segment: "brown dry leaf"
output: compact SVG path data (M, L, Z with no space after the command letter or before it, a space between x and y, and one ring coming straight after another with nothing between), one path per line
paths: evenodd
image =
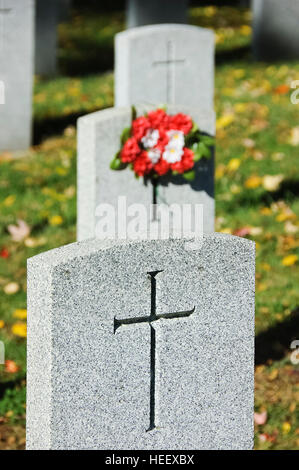
M8 225L7 229L11 236L13 241L19 242L23 240L29 236L31 230L27 223L26 222L22 220L18 220L16 225Z

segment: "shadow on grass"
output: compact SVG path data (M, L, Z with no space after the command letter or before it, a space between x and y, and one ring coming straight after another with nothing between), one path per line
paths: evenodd
M0 382L0 400L2 400L7 389L13 389L18 386L24 381L24 377L22 377L14 380L4 382Z
M274 361L282 359L290 349L291 342L296 339L299 340L299 307L294 310L288 319L282 323L280 323L257 335L255 339L255 365L265 364L269 359Z
M216 65L227 64L242 60L247 60L248 62L251 58L251 47L248 45L244 46L243 46L232 48L233 49L222 50L216 51L216 57L215 55Z
M100 109L96 108L87 112L88 111L83 111L62 116L49 117L42 119L34 120L33 127L33 145L37 145L41 143L45 139L57 135L61 135L67 126L72 125L76 126L77 119L82 116L98 110Z

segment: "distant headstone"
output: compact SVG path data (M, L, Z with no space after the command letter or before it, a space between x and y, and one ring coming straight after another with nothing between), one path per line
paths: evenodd
M131 29L117 34L115 41L115 106L126 106L138 103L164 103L181 105L198 108L203 112L206 111L210 112L213 108L214 88L214 33L210 30L188 25L164 24Z
M126 17L127 27L130 28L151 24L168 23L187 23L187 14L188 0L127 0Z
M255 58L259 60L264 60L295 59L299 59L299 26L299 0L253 0L253 50Z
M135 203L141 203L148 207L155 202L153 196L153 188L151 182L146 182L141 178L137 180L129 168L122 171L114 171L110 169L110 162L120 147L120 139L123 129L131 126L131 107L124 108L112 108L87 115L78 119L78 212L77 239L82 240L94 237L97 220L96 209L99 204L109 203L117 208L119 196L126 196L128 205ZM180 176L160 178L156 203L203 204L203 229L205 233L214 232L214 161L213 156L210 160L202 159L196 166L196 179L192 182L186 181ZM167 110L171 115L181 111L190 115L202 131L213 136L215 132L215 118L213 110L203 112L199 109L168 105ZM137 114L143 114L147 108L137 105Z
M32 97L33 75L34 51L34 0L0 0L0 97L2 104L0 104L0 150L22 150L29 147L31 139Z
M46 76L56 75L57 70L57 33L60 11L60 0L53 0L49 1L41 0L36 0L36 38L35 61L35 73L39 75Z
M186 251L184 239L130 242L96 240L77 243L39 255L28 261L27 449L178 449L182 450L205 449L251 449L253 444L254 332L254 243L246 239L220 234L205 236L201 251Z

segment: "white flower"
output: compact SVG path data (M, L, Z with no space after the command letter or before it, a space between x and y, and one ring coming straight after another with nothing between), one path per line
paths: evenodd
M182 157L184 152L182 148L169 147L168 144L165 148L165 150L162 155L163 159L169 163L175 163L182 160L181 159Z
M172 148L182 149L183 148L185 143L184 134L182 131L176 130L171 130L167 132L168 138L169 136L169 141L167 145L167 147Z
M148 156L153 164L156 164L160 158L161 154L160 150L156 148L148 151Z
M159 137L159 131L155 129L149 129L146 134L141 140L145 148L152 148L157 144Z

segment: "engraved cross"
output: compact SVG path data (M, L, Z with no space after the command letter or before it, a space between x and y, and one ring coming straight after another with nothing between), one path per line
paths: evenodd
M150 327L151 337L150 362L150 420L148 431L150 431L156 428L155 421L155 410L156 366L156 333L152 323L161 319L170 319L188 317L193 314L195 307L191 310L185 311L168 313L157 315L156 312L156 277L158 273L163 272L160 270L146 273L150 276L151 286L151 314L147 317L140 317L121 319L119 320L114 317L114 332L123 325L127 325L139 323L149 323Z

